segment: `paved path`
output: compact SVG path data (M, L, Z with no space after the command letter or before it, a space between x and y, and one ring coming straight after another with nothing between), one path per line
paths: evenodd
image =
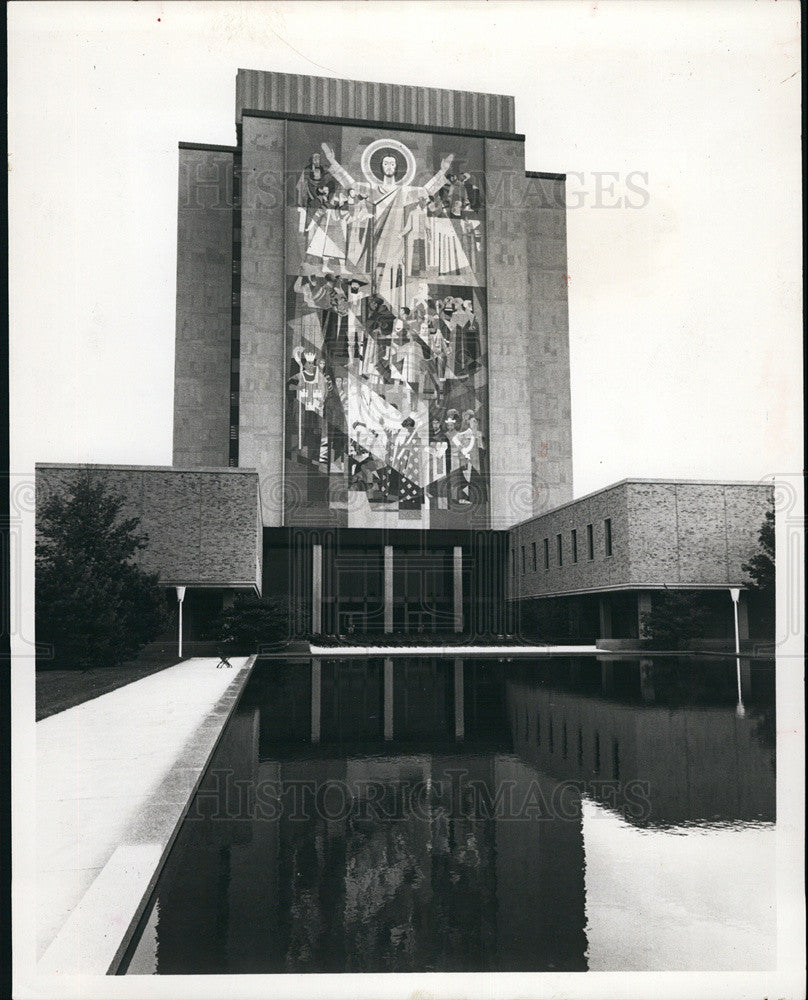
M43 972L106 972L109 961L152 879L165 849L170 844L225 723L252 668L255 658L235 657L232 669L217 668L217 658L192 658L37 723L37 959ZM102 941L96 940L98 927L103 927Z

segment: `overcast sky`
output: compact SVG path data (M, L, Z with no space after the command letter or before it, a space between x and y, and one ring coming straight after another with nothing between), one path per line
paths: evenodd
M9 7L12 417L12 471L25 472L38 460L171 464L178 141L233 144L235 75L238 67L513 94L517 130L526 134L527 169L567 173L574 489L577 496L627 476L753 479L801 470L801 272L799 10L796 2L555 3L104 3L14 3ZM602 207L596 207L597 171L618 175L603 181ZM630 174L647 199L626 189Z

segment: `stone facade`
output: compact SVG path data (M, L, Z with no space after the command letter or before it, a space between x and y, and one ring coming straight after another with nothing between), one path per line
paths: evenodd
M487 139L485 143L488 307L489 341L489 450L491 506L491 527L505 529L532 512L530 371L525 362L529 352L527 321L527 250L525 212L524 146L520 143Z
M284 319L284 185L285 125L283 121L245 116L242 128L241 281L239 464L257 469L261 480L264 525L281 526L283 513L284 393L285 352Z
M758 549L758 533L772 499L772 486L760 483L627 480L519 524L511 532L510 596L517 599L614 590L649 590L665 588L711 589L745 585L749 582L741 567ZM611 523L612 555L606 553L606 519ZM593 552L589 559L587 526L592 524ZM548 539L549 567L544 566L544 539ZM572 551L572 530L577 536L577 562ZM558 535L562 546L562 564L558 558ZM536 567L533 563L533 545L536 549ZM522 572L522 551L526 565Z
M534 516L572 500L572 460L567 258L565 180L564 176L528 172L525 188L525 214L527 229L527 338L530 387L529 391L533 448L531 456Z
M162 585L234 589L261 589L262 559L262 530L258 476L253 469L187 469L166 467L36 464L36 503L38 512L47 497L57 491L65 491L83 471L89 470L92 476L127 499L122 517L139 517L141 530L149 536L148 546L140 555L141 565L147 572L159 572Z
M180 150L179 179L173 463L177 465L196 467L227 466L229 461L231 335L231 316L233 276L233 186L234 150L194 147L183 144Z

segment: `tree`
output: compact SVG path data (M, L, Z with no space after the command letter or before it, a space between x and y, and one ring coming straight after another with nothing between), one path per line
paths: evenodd
M773 597L775 590L775 518L773 503L767 512L758 534L760 550L752 556L748 563L743 564L742 569L750 576L757 591L764 593Z
M692 591L667 590L654 594L651 611L641 614L642 630L645 636L669 648L675 648L681 642L703 637L707 632L711 618L711 612L702 595Z
M147 535L139 531L139 518L122 518L125 499L87 471L80 474L64 492L54 492L42 505L38 515L36 553L36 625L38 642L50 645L54 652L53 665L64 668L83 668L115 665L134 655L165 626L165 599L156 574L145 573L134 559L149 544Z
M260 598L250 593L237 593L234 598L232 605L224 610L212 627L211 632L213 639L222 645L223 650L251 653L258 651L261 645L274 643L289 639L289 610L287 601L275 598Z

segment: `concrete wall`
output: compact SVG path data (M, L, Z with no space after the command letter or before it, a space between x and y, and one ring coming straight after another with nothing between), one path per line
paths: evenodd
M515 552L516 576L511 578L511 595L517 598L613 589L651 589L667 587L724 587L748 582L741 566L758 550L758 534L772 497L772 487L761 483L739 483L627 480L518 525L511 533L511 548ZM612 521L612 556L605 555L604 518ZM586 524L594 524L594 560L587 559ZM555 536L561 532L564 548L564 565L558 567ZM571 529L577 529L578 563L571 562ZM550 538L550 570L544 569L543 538ZM532 542L537 545L537 570L532 569ZM521 546L526 551L526 573L521 573Z
M241 123L243 110L248 109L390 122L396 124L414 124L510 133L514 131L514 99L510 96L308 76L302 75L239 69L236 80L236 121Z
M531 461L533 490L533 515L548 511L572 499L572 454L569 340L565 179L559 176L528 173L525 192L525 206L527 233L527 317L532 443Z
M242 136L241 289L239 465L257 469L260 478L264 523L268 526L281 526L283 517L284 391L285 338L284 331L284 220L283 183L285 164L285 125L283 121L248 116L244 119Z
M38 464L36 468L36 505L39 512L45 499L54 492L65 492L85 469L112 490L124 496L127 500L121 517L140 517L140 529L149 536L148 546L139 556L143 568L150 572L159 572L161 584L218 587L261 588L262 534L258 477L253 469L184 469L164 467Z
M229 449L233 198L232 194L234 153L230 151L183 147L179 154L178 236L173 463L180 466L228 466Z
M528 280L525 199L524 146L521 142L485 139L489 387L489 455L492 529L508 528L533 512L531 457L531 384L525 360L528 356L527 301Z

